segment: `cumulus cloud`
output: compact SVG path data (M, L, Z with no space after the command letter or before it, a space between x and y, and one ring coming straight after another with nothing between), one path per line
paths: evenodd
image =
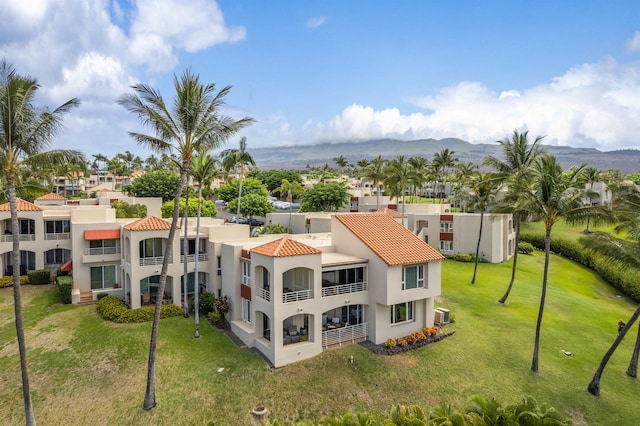
M324 23L326 19L324 16L319 16L321 17L316 17L312 18L307 21L307 27L310 28L315 28L319 27L324 24Z
M349 106L333 119L315 126L316 136L326 139L364 139L393 137L403 139L456 137L473 142L488 142L502 139L515 128L528 129L535 135L547 135L545 143L561 145L594 147L605 150L625 146L637 146L637 136L640 130L640 67L636 64L619 64L611 59L598 63L586 64L570 70L546 84L533 87L521 92L513 90L497 93L479 82L464 82L440 89L435 95L415 98L409 101L425 111L403 115L398 108L375 110L371 107L355 104Z
M640 51L640 31L636 31L630 40L628 40L627 45L627 50L630 51Z

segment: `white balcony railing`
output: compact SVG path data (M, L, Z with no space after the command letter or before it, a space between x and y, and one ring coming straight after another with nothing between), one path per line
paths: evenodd
M367 338L368 334L367 327L369 323L363 323L351 326L346 326L324 331L322 333L322 346L326 349L330 346L337 345L341 345L344 343L354 343L359 340Z
M207 254L205 253L201 253L197 255L198 257L198 261L207 261L208 259ZM186 262L191 263L195 261L195 254L190 254L186 256L188 261ZM184 255L180 255L180 262L184 264Z
M160 257L150 257L140 258L139 262L140 266L147 266L162 265L164 257L162 256L158 256ZM173 262L172 256L170 256L169 260L169 264Z
M20 234L19 237L19 241L35 241L35 234ZM1 241L4 242L9 242L13 241L13 235L9 234L7 234L1 236Z
M367 287L367 282L359 282L356 283L337 285L325 287L322 288L322 297L326 297L345 294L357 292L362 291L366 291L368 286Z
M64 233L46 233L44 234L45 240L66 240L70 239L70 235L69 231Z
M258 288L257 291L257 296L267 301L270 301L270 291L262 288Z
M87 255L101 255L114 254L118 254L122 251L120 251L120 247L98 247L96 248L85 248L84 250L84 254Z
M283 303L287 303L299 301L304 300L313 299L313 290L309 289L308 290L292 291L283 293L282 299Z

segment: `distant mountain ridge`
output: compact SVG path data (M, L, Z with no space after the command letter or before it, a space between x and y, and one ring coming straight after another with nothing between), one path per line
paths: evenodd
M370 160L380 155L387 160L402 155L409 157L421 155L432 161L436 152L440 152L445 147L455 152L455 156L463 163L471 162L480 164L486 156L491 155L501 158L502 152L500 144L473 144L457 138L446 138L441 140L429 139L406 141L391 139L381 139L361 141L329 142L305 145L277 146L250 149L251 154L259 167L263 169L279 168L284 169L304 169L308 165L312 167L324 164L334 165L333 158L343 155L349 162L354 163L362 159ZM556 156L559 162L566 168L584 163L602 170L617 169L626 174L640 171L640 150L629 149L613 151L602 151L592 148L576 148L565 146L557 146L543 145L544 150Z

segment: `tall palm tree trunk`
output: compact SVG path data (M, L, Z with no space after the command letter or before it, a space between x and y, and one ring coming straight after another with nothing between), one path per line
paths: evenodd
M379 204L380 192L380 186L379 181L376 185L376 210L379 210L380 208Z
M475 259L474 271L473 276L471 282L471 284L475 284L476 277L479 260L479 252L482 234L483 226L484 210L482 210L481 213L480 219L480 223L478 239L476 248Z
M143 407L144 410L150 410L156 406L155 389L155 376L156 358L157 340L161 310L162 298L156 296L156 303L150 341L150 345L148 361L148 368L147 381ZM159 284L158 293L164 295L165 290L169 261L171 257L172 248L179 217L179 206L180 196L186 180L186 173L187 167L183 165L179 182L174 199L174 209L172 223L167 240L167 246L164 255Z
M19 352L25 413L27 426L34 426L36 425L30 391L26 354L26 347L23 326L23 319L21 301L20 272L20 250L19 229L16 199L15 181L13 174L8 174L7 183L9 195L11 220L12 242L13 287L14 301L15 322Z
M639 325L633 352L626 374L631 377L636 378L637 376L638 361L640 352L640 325Z
M189 193L189 189L187 188L185 196L185 207L183 213L183 239L182 243L183 259L183 288L184 286L183 314L184 318L189 318L188 291L188 241L187 237L188 219L188 209ZM188 173L185 178L188 180Z
M620 332L604 356L587 388L588 392L595 396L600 396L600 381L604 370L609 360L620 344L628 331L633 325L640 315L640 304L629 320L626 325Z
M199 282L198 278L199 270L198 272L199 244L200 218L201 214L202 188L200 187L198 195L197 217L196 222L196 236L195 234L196 245L194 263L195 287L194 304L195 329L194 338L200 338L199 327Z
M547 225L545 236L545 260L543 274L542 292L540 301L538 317L537 317L535 338L531 369L534 373L538 371L539 349L540 336L542 319L543 315L546 296L546 292L550 254L550 243L551 227Z
M515 280L515 277L517 268L518 248L520 240L520 236L521 222L518 214L514 215L514 220L516 223L515 248L515 253L514 251L512 270L510 282L507 289L505 293L499 301L501 303L505 303L509 295Z
M240 215L241 199L242 195L243 177L243 164L241 163L240 179L239 186L239 192L237 206L237 216L239 219Z

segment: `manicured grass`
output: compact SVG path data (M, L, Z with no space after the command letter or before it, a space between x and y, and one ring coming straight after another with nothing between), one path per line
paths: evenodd
M635 333L629 333L605 371L601 385L601 397L595 398L585 391L598 363L617 334L617 320L628 318L636 307L624 298L617 298L613 289L584 267L553 256L542 331L539 374L529 371L541 285L543 254L537 251L531 256L520 256L520 266L513 291L505 306L496 302L507 286L512 264L480 264L476 285L470 284L474 264L444 261L442 275L443 296L437 305L450 309L456 322L444 328L456 334L437 343L398 356L377 356L356 345L325 352L318 357L272 371L254 350L238 348L225 334L201 321L201 339L193 339L193 319L173 318L161 320L156 383L158 406L147 413L141 408L145 386L150 324L113 324L100 319L93 306L57 306L55 288L48 286L23 286L29 365L36 418L39 424L91 425L136 424L171 425L175 424L202 425L210 421L232 425L256 424L249 411L262 403L269 409L268 420L290 425L301 419L317 421L324 416L335 416L350 412L388 413L392 404L416 404L430 409L446 402L463 409L472 395L497 398L504 405L517 401L523 394L530 394L567 414L577 424L635 424L640 415L640 383L624 374L631 355ZM0 289L0 372L3 424L24 424L19 367L12 314L12 288ZM350 355L354 355L355 363L347 362ZM561 350L573 353L567 357Z

